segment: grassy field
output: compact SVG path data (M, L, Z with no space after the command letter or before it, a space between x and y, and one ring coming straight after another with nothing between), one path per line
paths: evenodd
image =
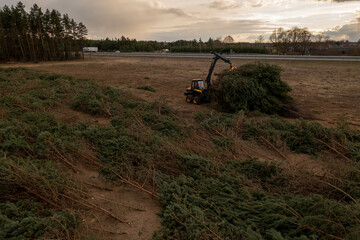
M360 162L359 104L359 69L356 63L342 63L276 62L285 69L281 76L293 89L292 95L297 101L298 106L313 113L317 119L312 121L287 119L255 112L228 114L215 111L212 105L190 105L185 102L183 91L192 79L206 76L209 60L133 58L92 58L84 61L2 65L0 69L0 182L0 217L1 239L43 238L72 239L350 239L357 239L360 232ZM217 71L228 66L218 64ZM237 66L247 61L234 61Z
M88 78L100 84L128 90L141 99L151 101L162 98L183 116L190 117L198 109L197 105L192 107L187 105L182 94L185 88L189 86L191 79L198 78L205 79L210 65L210 59L183 59L161 58L130 58L108 57L96 57L92 56L84 61L31 64L16 64L12 66L24 66L35 70L51 72L82 78ZM360 127L360 105L356 103L360 102L360 72L359 63L355 62L281 61L265 61L271 64L277 64L283 68L282 77L293 89L291 95L295 98L302 109L307 109L315 114L324 125L334 124L342 117L355 127ZM228 67L225 63L219 62L215 70L215 74ZM155 89L155 93L139 90L140 86L149 86ZM253 61L239 60L233 60L234 67Z

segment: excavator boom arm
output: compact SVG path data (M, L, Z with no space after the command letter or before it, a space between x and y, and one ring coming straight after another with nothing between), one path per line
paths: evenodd
M232 68L232 64L230 60L224 57L217 53L213 52L210 52L215 55L209 69L209 72L206 79L206 88L209 89L211 85L211 77L217 62L220 59L225 62L229 64L230 64L230 68Z

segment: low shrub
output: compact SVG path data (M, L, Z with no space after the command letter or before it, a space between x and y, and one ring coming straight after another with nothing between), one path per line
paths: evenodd
M199 122L201 126L208 130L212 130L212 131L220 129L224 129L232 127L234 123L234 114L220 113L216 111L207 109L204 109L199 111L194 114L194 118Z
M62 194L76 198L73 194L73 190L75 187L72 182L64 177L58 170L54 163L50 161L31 158L26 159L10 156L0 158L0 239L34 239L53 238L64 239L74 235L77 228L81 222L79 216L66 207L68 199L62 197Z
M221 179L225 181L229 181L235 185L239 184L246 185L250 183L248 182L267 183L272 184L274 179L280 174L281 170L276 165L266 162L261 162L256 159L249 159L244 161L234 160L227 160L223 162L216 162L212 160L207 159L197 155L186 155L181 158L180 163L181 168L184 170L186 175L191 177L195 179L201 179L209 177L216 177Z
M142 119L144 123L145 124L155 130L169 137L178 137L182 136L182 133L179 127L175 122L175 121L172 117L168 116L163 116L155 112L147 112L142 115Z
M221 150L232 150L234 146L234 140L232 138L226 137L228 138L220 137L213 137L212 140L216 147L220 149Z
M86 80L80 81L75 83L77 84L72 87L73 91L72 95L73 97L71 105L74 110L80 111L94 115L105 115L110 116L113 114L121 113L122 107L124 100L123 96L120 90L108 87L101 87L96 84Z
M20 201L15 203L9 202L0 203L0 239L16 240L19 239L66 239L70 236L74 236L74 232L81 222L79 217L66 210L56 211L49 209L45 209L37 203L32 201Z
M164 209L160 212L163 228L156 232L154 236L155 239L304 239L337 238L354 239L360 229L360 224L357 220L360 216L360 207L355 204L348 204L324 198L320 195L312 194L307 196L286 194L269 195L262 190L251 190L247 185L247 181L253 181L268 182L279 173L276 167L271 167L267 164L252 160L244 162L232 161L217 165L212 161L195 156L185 156L183 162L187 176L183 175L172 181L163 184L161 190L161 202Z
M84 126L79 129L79 134L81 134L83 138L93 146L96 152L96 155L101 163L103 163L104 167L101 171L102 175L106 178L112 180L117 179L111 170L117 172L123 176L126 176L131 179L137 180L143 178L143 172L145 169L149 169L153 159L155 158L159 148L156 143L140 141L136 135L120 125L112 119L112 126L105 126L101 127L92 125L93 126Z
M156 92L156 91L153 87L149 86L140 86L136 88L139 89L152 92Z
M256 122L248 122L243 133L243 139L257 138L261 136L265 138L278 147L282 147L286 146L296 153L304 153L314 155L323 150L330 150L329 146L334 149L338 149L339 152L343 152L343 154L356 161L360 160L359 156L360 150L360 133L357 131L349 129L347 125L342 125L336 128L327 128L318 123L308 123L302 120L298 120L294 123L279 118L276 117Z
M74 189L75 186L72 181L65 178L63 174L60 173L54 163L48 160L41 160L33 158L27 158L25 159L11 156L6 158L0 158L0 185L1 183L0 191L1 195L0 200L3 201L7 199L22 199L25 197L30 199L33 198L41 202L46 206L56 207L60 206L66 202L59 194L71 194L70 189Z
M41 159L53 159L53 146L65 152L76 148L77 145L76 136L72 129L64 124L56 120L54 116L45 113L31 112L24 112L23 114L16 117L0 119L0 143L1 141L0 149L8 154L23 157L35 157Z

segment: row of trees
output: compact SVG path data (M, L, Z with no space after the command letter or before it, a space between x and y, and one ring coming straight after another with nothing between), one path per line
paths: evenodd
M277 54L297 53L304 54L308 54L310 49L314 51L319 53L319 50L326 50L330 46L336 46L343 45L344 41L337 41L331 40L329 36L327 36L322 33L313 34L306 28L302 28L294 27L286 31L282 28L275 29L269 37L269 41L275 49ZM261 35L256 42L261 43L263 39ZM332 52L333 55L337 53Z
M306 28L294 27L288 30L285 30L282 28L275 29L272 33L269 38L269 44L271 44L269 47L273 53L282 54L303 54L328 55L360 55L360 38L358 43L346 41L337 41L331 40L329 36L324 35L323 33L319 33L315 34L311 32ZM256 41L258 44L263 42L263 37L260 36L258 40Z
M172 52L209 52L212 50L220 52L222 50L228 50L228 52L232 48L233 52L250 53L267 53L269 52L266 48L257 46L245 45L242 43L235 43L233 38L230 36L228 36L222 40L220 39L213 40L211 37L207 42L203 42L201 38L198 40L180 40L172 42L143 41L139 41L122 36L121 38L111 39L107 38L103 40L87 40L87 46L92 47L98 47L100 51L106 51L111 52L115 51L128 52L135 52L139 51L144 52L148 52L159 51L163 49L168 49Z
M131 39L124 36L120 38L111 39L107 38L102 40L87 40L86 43L88 47L98 47L100 52L101 51L110 52L120 50L118 51L127 52L149 52L158 51L166 47L164 43L155 41L138 41L135 39Z
M169 43L168 42L168 47L171 52L208 52L213 51L220 52L222 51L227 52L231 51L235 53L269 53L268 49L262 46L256 46L252 44L246 43L235 43L234 39L230 35L222 39L220 38L215 39L209 38L208 41L202 41L202 39L189 41L181 40Z
M208 52L212 50L220 52L221 50L228 52L231 50L237 53L261 53L266 54L270 53L283 54L308 54L312 53L320 55L325 55L329 54L336 55L359 55L360 51L360 43L355 47L351 46L347 51L340 48L344 45L342 41L335 41L326 36L322 33L314 34L306 28L294 27L288 30L281 28L275 29L270 36L268 42L263 36L259 36L255 43L235 42L234 38L230 35L223 38L216 38L218 39L209 38L208 41L204 41L200 38L199 40L195 39L191 40L178 40L173 42L139 41L122 36L121 38L98 40L87 40L87 46L98 47L100 51L112 51L131 52L136 51L149 52L158 51L164 49L168 49L172 52Z
M142 41L138 41L135 39L130 39L123 36L119 39L91 40L87 40L87 46L98 47L100 51L113 51L130 52L137 51L148 52L159 51L163 49L168 49L172 52L209 52L213 50L218 52L222 51L240 53L254 53L267 54L271 53L282 54L300 54L304 55L309 53L320 55L359 55L360 51L359 46L350 48L345 50L340 47L345 45L340 41L334 41L322 33L314 34L306 28L294 27L288 31L282 28L274 29L267 42L262 35L253 43L237 42L230 36L215 39L209 38L208 41L196 40L179 40L172 42Z
M86 26L82 23L77 23L66 14L62 15L56 10L51 11L47 9L44 13L38 5L34 4L28 14L23 3L19 2L16 6L4 6L0 11L0 60L11 61L38 61L61 60L66 60L80 57L82 49L85 44L85 37L87 34Z

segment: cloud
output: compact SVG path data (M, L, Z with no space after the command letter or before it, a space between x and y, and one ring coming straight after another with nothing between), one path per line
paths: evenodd
M56 9L63 13L67 13L77 22L83 22L89 30L89 38L119 37L123 35L133 38L144 39L167 40L202 38L225 36L231 34L237 39L252 38L261 34L265 34L278 27L291 27L296 25L300 27L307 27L318 32L340 25L339 29L332 29L327 31L332 36L346 37L350 39L359 38L357 33L356 22L347 22L357 16L353 12L360 7L356 0L322 0L321 4L316 0L202 0L102 0L21 0L29 9L35 2L42 8ZM0 0L0 6L16 4L19 0Z
M152 30L156 26L161 26L175 24L179 21L185 21L192 16L181 8L168 7L160 1L156 0L151 1L145 0L105 0L107 1L94 0L22 0L28 9L36 2L43 9L56 9L63 13L67 13L77 22L84 22L88 29L90 38L120 37L122 35L139 38L145 38ZM1 0L2 3L10 5L16 4L18 0Z
M224 10L231 9L239 8L243 6L243 4L239 3L235 2L237 1L227 0L216 0L208 4L208 7L220 10Z
M167 14L173 14L180 17L187 17L191 16L190 14L179 8L167 7L161 2L156 0L152 1L149 1L148 4L151 7L149 8L155 9L162 13Z
M360 1L360 0L316 0L319 1L328 1L340 3L345 2Z
M195 23L184 25L175 26L169 29L159 32L153 34L152 38L163 40L194 39L199 39L200 37L204 40L206 40L210 37L215 38L230 35L234 37L236 41L243 41L249 34L258 36L265 32L271 31L275 28L273 24L269 22L261 20L236 20L238 19L231 20L227 20L219 18L215 18L211 19L204 19Z
M342 26L338 26L332 29L333 30L324 31L324 35L328 36L332 39L339 40L343 40L356 41L360 40L360 16L359 16L350 23Z
M181 9L177 8L166 8L164 9L160 9L160 10L162 13L173 14L180 17L189 17L192 15L186 12Z

